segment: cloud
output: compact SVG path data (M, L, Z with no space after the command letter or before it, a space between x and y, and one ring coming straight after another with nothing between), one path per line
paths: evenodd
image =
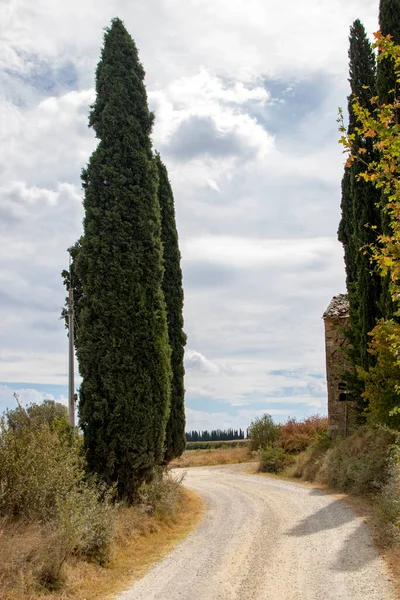
M293 269L300 265L309 265L325 259L338 249L337 239L322 238L300 239L274 239L276 240L239 238L224 236L208 236L203 238L192 238L183 244L183 253L187 261L197 260L208 261L215 264L234 265L241 268L271 265L277 265L281 268L290 265Z
M211 374L216 374L220 372L220 369L218 365L206 359L206 357L200 353L193 350L188 349L185 353L185 365L186 369Z
M243 108L249 105L263 106L269 99L270 95L265 88L254 83L247 87L241 82L229 83L203 69L196 76L179 79L164 90L154 91L149 94L150 102L156 113L157 123L154 136L155 144L176 159L190 160L198 156L210 156L219 157L236 155L265 156L273 146L273 137Z
M67 398L61 394L57 396L50 393L40 391L36 389L0 384L0 409L3 413L6 409L12 410L17 407L17 402L13 394L17 394L19 401L24 408L32 404L40 404L45 399L54 400L67 406Z
M4 32L0 45L0 302L0 360L2 380L42 394L43 384L67 384L67 340L60 314L65 294L59 273L68 263L67 248L75 242L82 230L80 174L96 144L94 132L87 127L87 116L94 97L94 74L102 41L102 29L118 14L134 36L145 68L149 101L157 116L152 139L167 165L174 191L185 284L185 329L187 333L186 382L189 427L246 426L254 416L270 410L276 419L323 411L326 402L324 344L322 314L332 296L345 290L342 248L335 238L340 215L340 183L344 161L337 139L336 107L345 104L348 91L348 34L351 21L360 16L370 33L377 29L377 0L305 0L302 4L256 0L231 0L202 0L187 3L183 0L82 0L77 11L75 2L54 3L49 0L6 0L2 3Z

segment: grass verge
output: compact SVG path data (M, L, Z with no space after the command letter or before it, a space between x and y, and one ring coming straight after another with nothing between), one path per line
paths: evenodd
M136 580L143 576L152 565L163 557L180 541L201 522L204 511L204 504L201 498L187 489L180 489L174 518L167 517L162 513L147 514L136 507L120 507L117 514L114 540L111 550L112 558L106 567L75 558L66 561L63 567L63 584L62 589L29 592L26 579L29 575L29 569L25 569L23 584L19 590L18 577L14 578L14 582L11 588L4 563L8 562L9 568L15 570L17 557L24 553L29 544L34 548L38 545L43 546L43 533L37 528L19 523L17 530L15 524L0 523L0 542L4 555L0 557L4 561L0 574L0 599L5 600L30 600L34 599L47 600L94 600L109 598L129 587ZM6 560L5 553L11 546L13 550L13 559L9 554Z

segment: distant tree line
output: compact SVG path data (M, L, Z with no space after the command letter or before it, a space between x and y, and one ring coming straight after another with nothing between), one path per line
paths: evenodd
M247 430L245 436L245 431L241 429L237 430L230 429L224 430L216 429L218 430L204 431L196 431L186 432L186 442L209 441L223 441L238 440L247 438Z

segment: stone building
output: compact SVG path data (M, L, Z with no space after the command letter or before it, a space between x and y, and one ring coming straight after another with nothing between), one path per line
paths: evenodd
M346 435L348 426L353 420L353 409L350 403L340 400L340 394L343 394L344 385L342 381L342 375L346 364L346 360L343 348L346 343L346 339L344 334L345 328L349 326L349 305L347 295L341 294L334 297L323 315L325 329L326 363L327 388L328 396L328 418L329 432L331 437L338 435Z

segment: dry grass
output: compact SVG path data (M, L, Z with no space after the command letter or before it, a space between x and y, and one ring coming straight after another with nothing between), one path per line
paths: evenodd
M110 597L126 588L136 579L141 577L152 564L163 557L173 546L199 524L204 511L204 505L202 500L192 492L184 489L179 491L180 496L175 518L168 518L161 514L150 515L137 508L119 507L110 565L104 567L78 559L61 561L63 588L50 591L46 589L40 590L37 586L37 569L46 569L46 560L51 566L54 562L54 557L47 557L45 549L51 546L50 541L51 532L37 525L27 525L22 522L15 524L4 521L0 523L0 596L1 600L90 600Z
M225 464L234 464L255 461L258 459L256 454L251 452L248 446L239 446L232 448L227 448L200 450L195 450L185 451L180 458L175 459L170 465L171 468L183 468L201 466L213 466Z

